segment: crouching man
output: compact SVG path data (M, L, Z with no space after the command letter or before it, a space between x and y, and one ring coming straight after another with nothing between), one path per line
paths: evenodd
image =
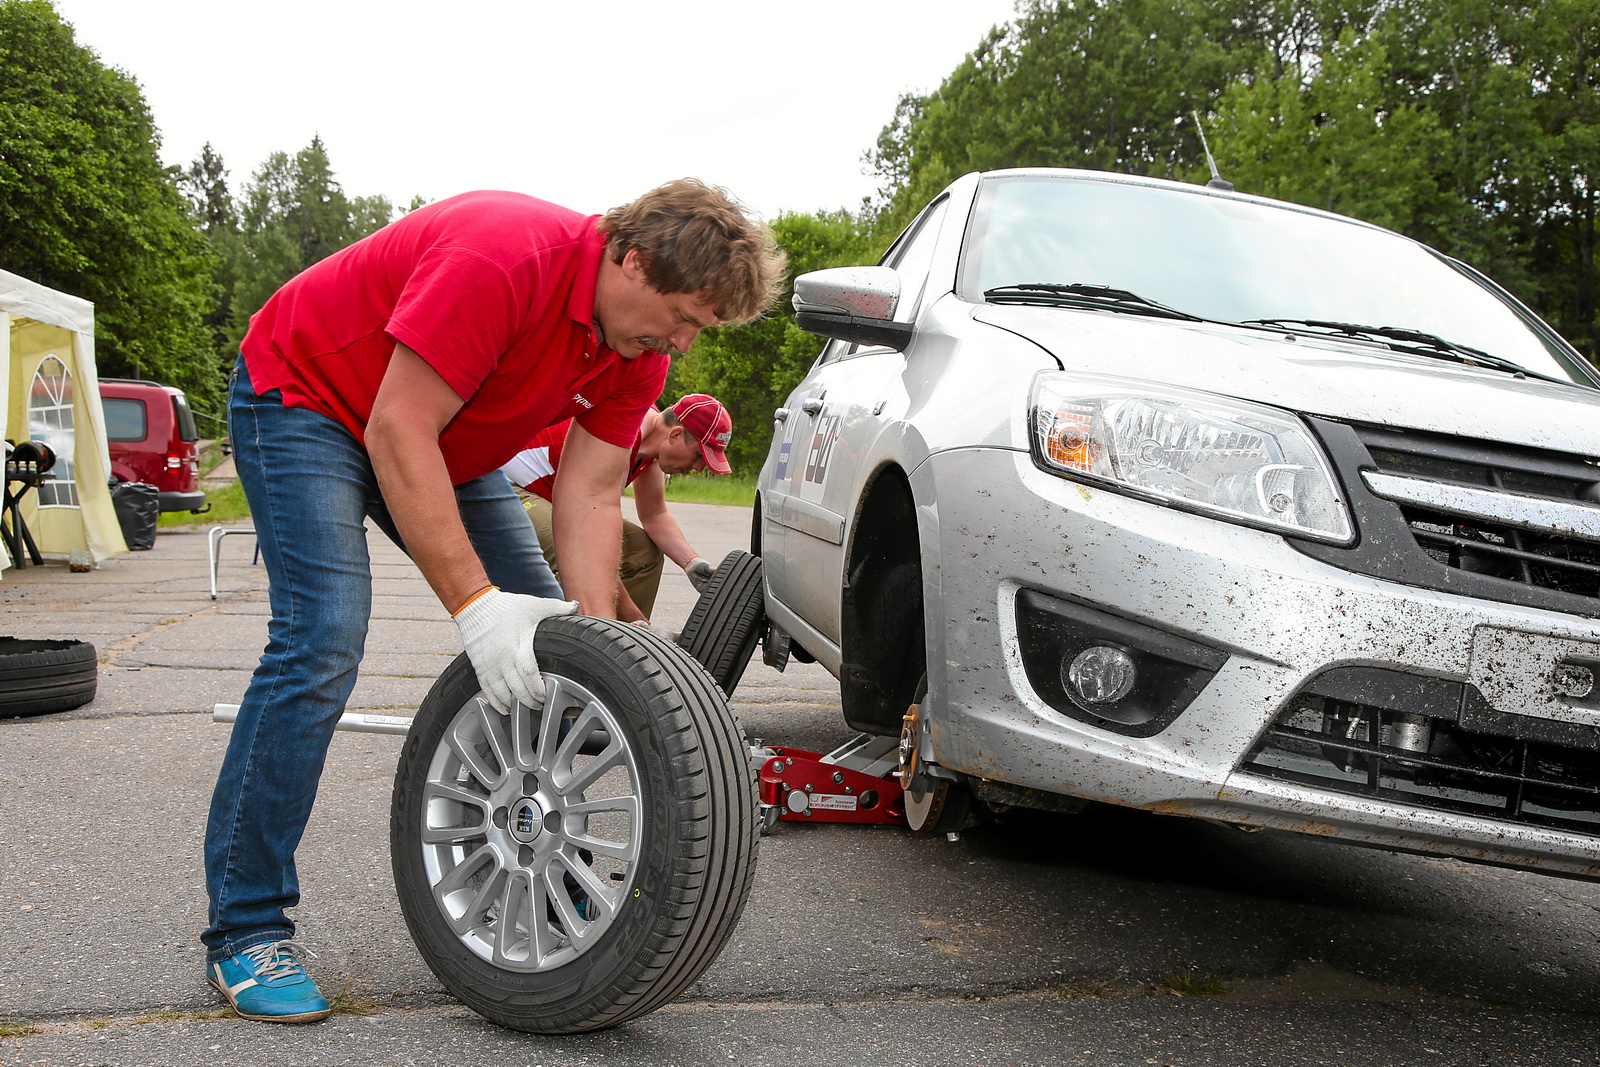
M666 507L666 476L709 470L724 474L731 472L725 453L731 433L731 416L715 397L690 393L669 409L648 411L633 446L624 486L632 484L639 523L624 522L617 594L617 619L649 622L658 591L664 556L683 568L697 592L715 568L695 551ZM501 469L514 484L525 489L524 505L531 518L547 563L560 581L560 566L553 526L554 508L562 456L570 433L585 434L580 425L564 423L540 432L531 445Z

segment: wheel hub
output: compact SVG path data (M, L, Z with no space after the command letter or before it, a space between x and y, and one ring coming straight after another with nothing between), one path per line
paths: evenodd
M898 752L898 777L902 790L910 790L919 771L920 727L920 709L918 704L912 703L903 717Z
M508 813L508 828L513 838L521 844L534 844L544 835L546 812L543 805L535 797L523 797L513 804Z

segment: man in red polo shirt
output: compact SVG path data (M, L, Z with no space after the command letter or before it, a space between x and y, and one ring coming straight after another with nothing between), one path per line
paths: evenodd
M204 935L208 978L244 1017L289 1023L325 1018L330 1006L300 965L287 910L300 900L293 856L309 815L331 734L356 680L372 600L365 523L369 519L405 548L453 618L487 699L503 713L544 701L532 640L540 619L574 611L614 618L621 517L618 492L641 421L661 392L671 351L687 349L701 328L757 317L781 286L782 260L767 229L720 190L685 178L602 216L586 216L518 193L472 192L422 208L314 265L287 283L252 319L231 388L229 429L270 585L269 641L243 700L212 799L205 849L211 921ZM499 468L526 444L532 431L570 418L558 544L566 569L565 596L545 565L530 525Z
M620 558L617 619L647 623L653 611L665 556L681 566L697 590L715 569L691 547L665 505L666 476L709 469L722 474L731 473L725 451L731 435L731 418L721 403L707 394L687 394L669 409L648 411L636 439L624 485L632 485L639 524L625 521ZM553 507L568 425L563 423L540 432L529 446L501 468L511 482L525 491L524 506L531 517L547 562L560 581L560 565L553 532Z

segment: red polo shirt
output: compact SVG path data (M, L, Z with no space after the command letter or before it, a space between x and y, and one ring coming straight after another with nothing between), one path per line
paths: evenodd
M310 408L337 420L361 441L377 389L398 340L417 352L466 403L439 437L452 482L460 484L502 466L541 429L575 416L590 434L623 448L632 446L645 414L664 388L669 359L652 351L628 361L599 341L593 323L594 293L605 242L596 219L519 193L485 191L462 194L415 211L305 270L280 289L254 317L241 349L256 392L281 389L285 405Z

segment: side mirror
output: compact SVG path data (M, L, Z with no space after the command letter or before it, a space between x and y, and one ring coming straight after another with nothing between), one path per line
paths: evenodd
M832 268L808 273L795 278L793 303L797 323L801 328L818 335L863 344L885 346L902 352L910 342L913 330L910 323L897 322L892 319L900 297L900 278L894 269L882 266Z

